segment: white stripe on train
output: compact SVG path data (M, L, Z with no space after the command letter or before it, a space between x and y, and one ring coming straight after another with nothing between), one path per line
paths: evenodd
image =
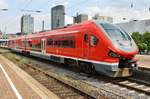
M47 54L39 53L41 52L30 51L30 53L39 54L47 56L54 56L66 58L70 58L76 60L84 61L89 62L100 64L107 65L118 65L119 63L118 62L112 63L99 61L91 60L86 59L78 58L67 56L62 55L50 54L49 53ZM12 49L20 52L23 50L17 49Z

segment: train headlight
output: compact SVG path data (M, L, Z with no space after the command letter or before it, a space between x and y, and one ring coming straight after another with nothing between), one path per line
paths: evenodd
M110 51L108 55L111 57L118 58L122 57L118 54L112 51Z

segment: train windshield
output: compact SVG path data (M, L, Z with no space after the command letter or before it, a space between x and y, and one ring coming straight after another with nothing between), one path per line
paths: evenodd
M101 23L101 25L111 39L120 40L130 40L131 42L131 38L125 31L118 27L112 24L106 23Z

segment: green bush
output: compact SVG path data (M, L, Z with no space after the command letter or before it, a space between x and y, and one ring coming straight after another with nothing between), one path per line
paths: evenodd
M146 53L149 53L150 49L150 32L147 31L143 34L142 34L138 32L134 32L132 33L132 37L137 45L140 51L141 52L145 52L146 50Z

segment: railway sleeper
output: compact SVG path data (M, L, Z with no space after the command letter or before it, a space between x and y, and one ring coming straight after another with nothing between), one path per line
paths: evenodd
M65 90L60 90L56 92L58 94L65 95L69 96L67 95L74 96L79 95L77 93Z
M74 97L79 97L79 95L77 94L67 94L69 93L65 94L67 93L64 93L60 94L61 98L65 98L66 99L67 97L70 98L68 97L72 98L71 97L74 99L76 99Z
M52 85L48 82L42 82L44 83L40 83L46 86L54 86Z
M148 92L150 92L150 88L144 88L146 89L142 89Z
M147 88L146 86L142 85L139 85L137 86L134 87L140 89Z
M86 99L84 97L80 96L74 96L70 97L65 97L62 99Z
M56 89L60 89L61 88L62 89L63 88L62 85L53 84L51 85L50 83L50 88Z

